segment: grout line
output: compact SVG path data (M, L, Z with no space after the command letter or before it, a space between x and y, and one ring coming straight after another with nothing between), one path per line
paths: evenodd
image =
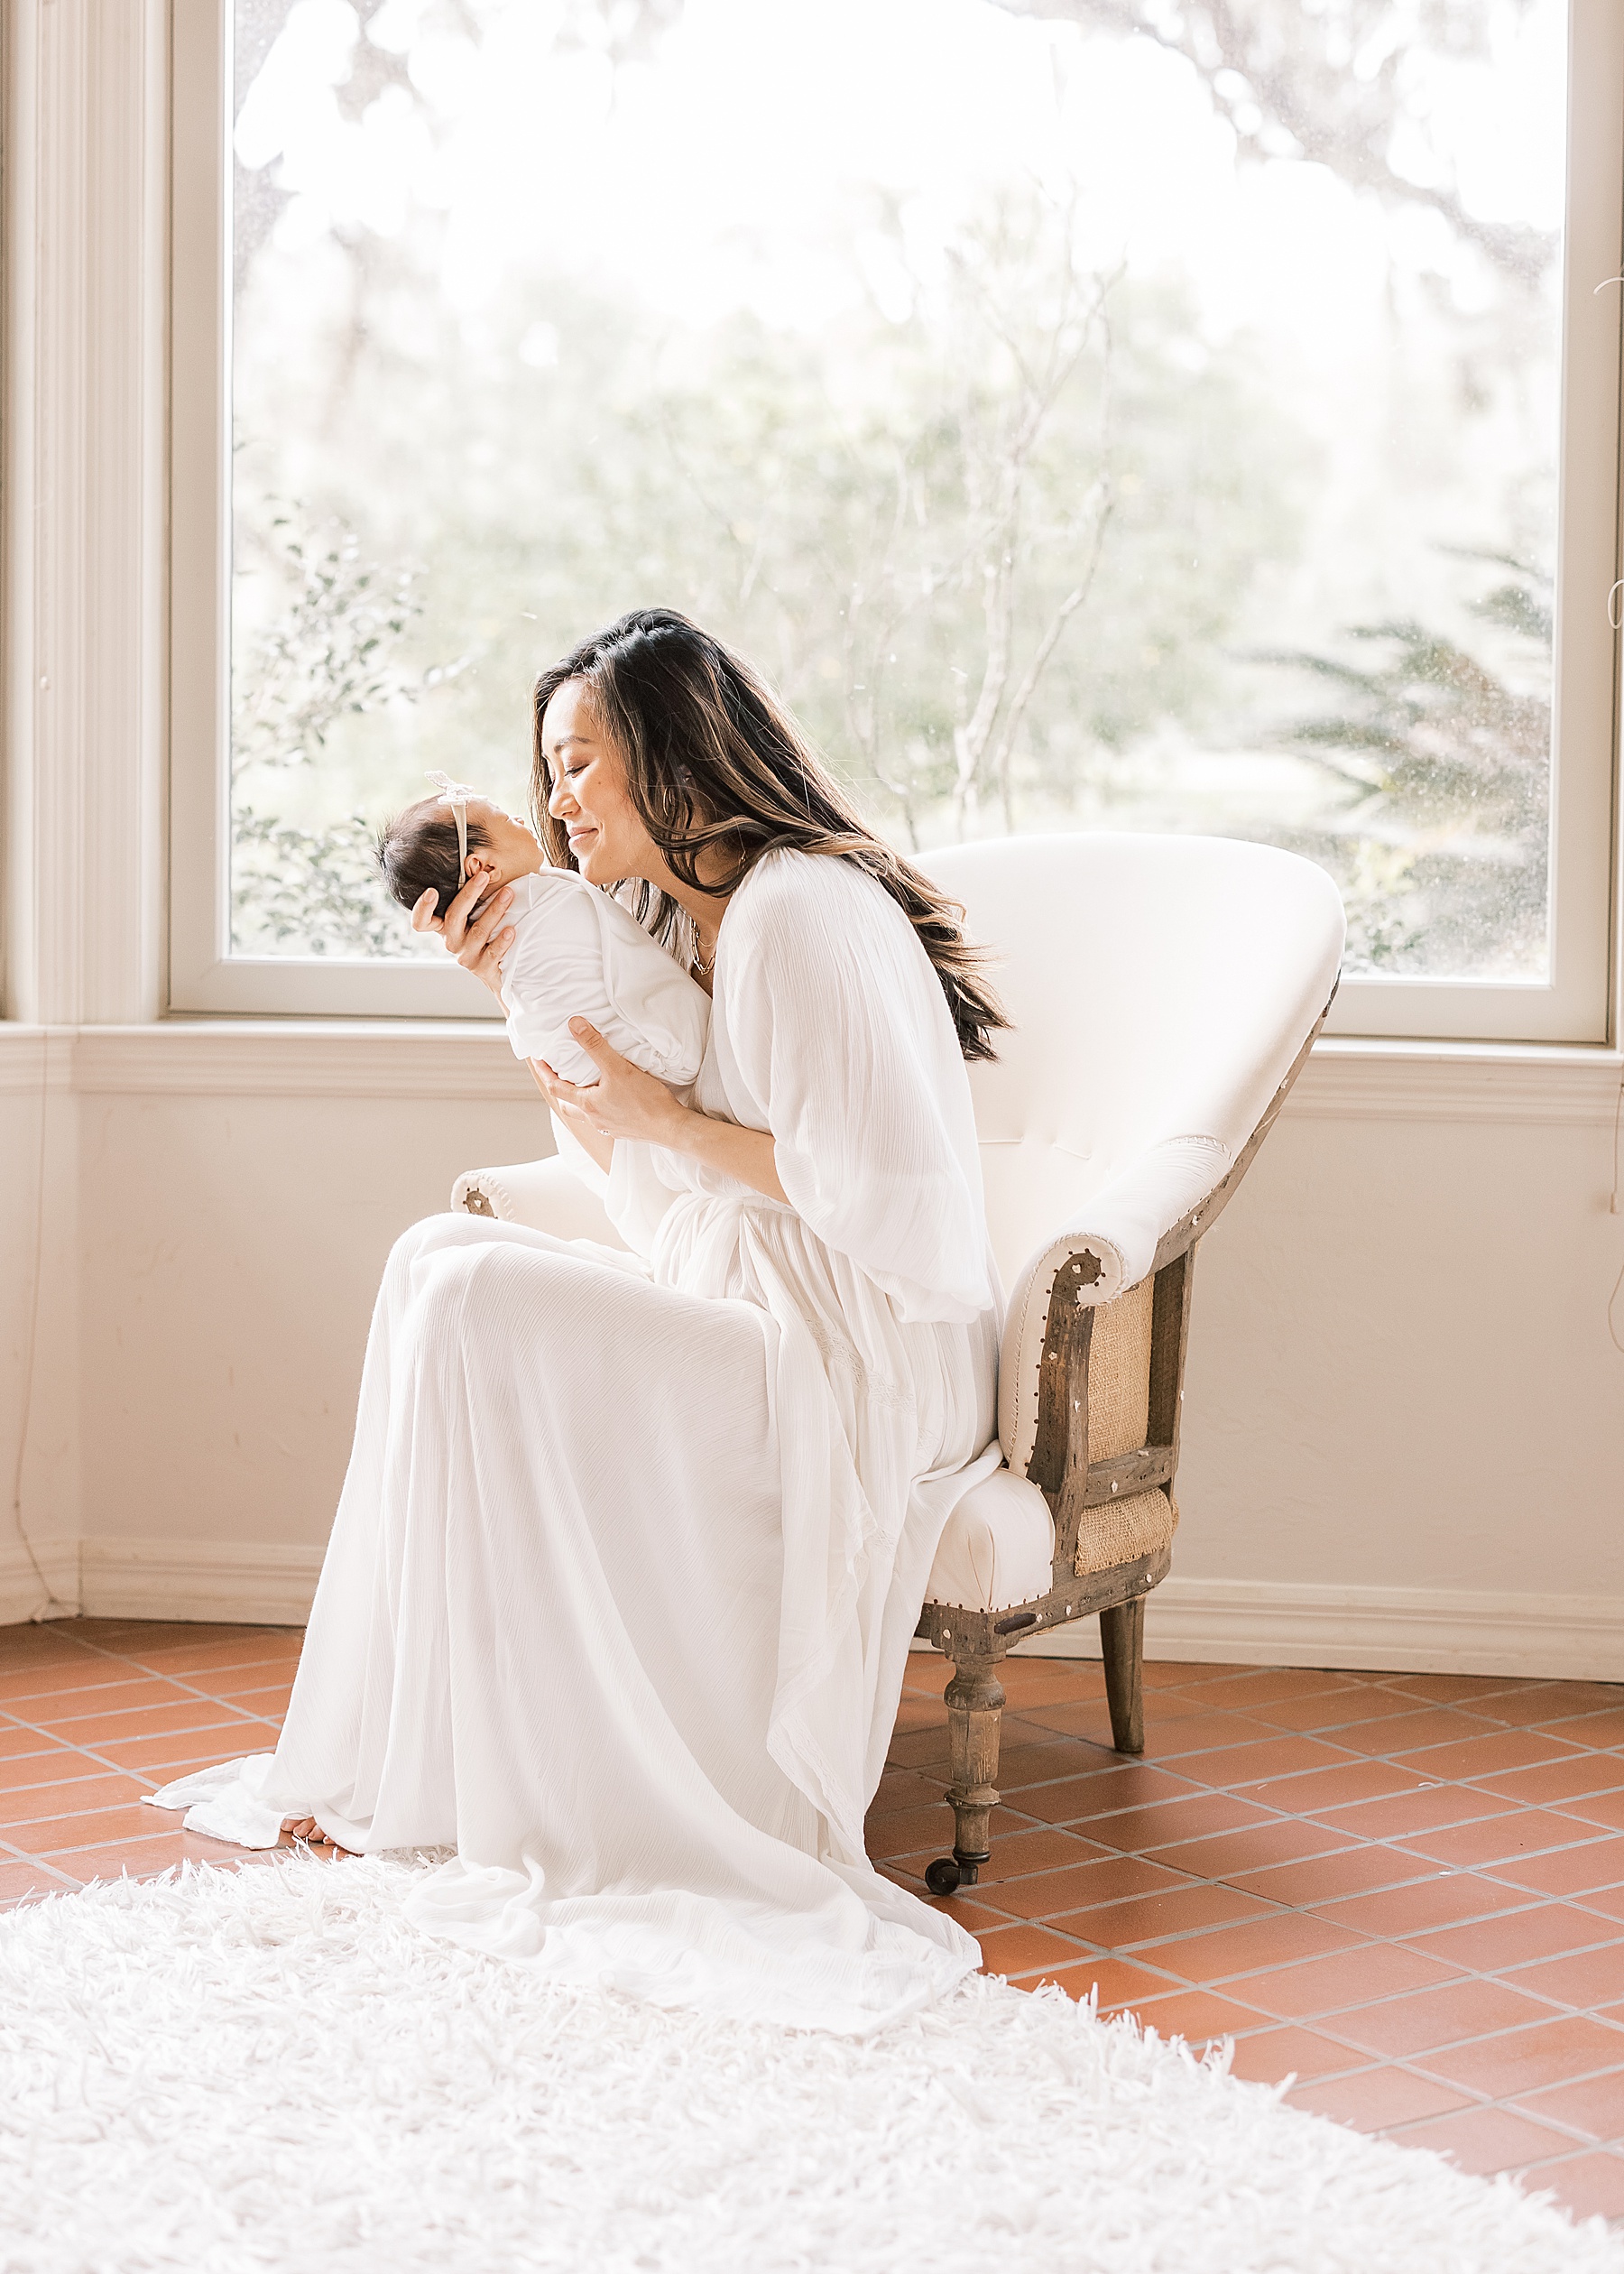
M1370 2053L1367 2048L1346 2047L1355 2058L1345 2067L1319 2072L1310 2078L1299 2077L1294 2091L1309 2091L1356 2077L1393 2071L1463 2095L1469 2106L1482 2110L1502 2110L1528 2121L1555 2127L1584 2149L1608 2146L1569 2121L1525 2107L1517 2093L1491 2093L1422 2066L1426 2057L1422 2052L1395 2057ZM1266 2034L1269 2029L1299 2027L1312 2034L1322 2034L1306 2022L1265 2020L1258 2029L1225 2031L1204 2040L1207 2046L1231 2040L1238 2046L1250 2038ZM1616 2066L1584 2073L1584 2076L1555 2080L1562 2084L1601 2079L1618 2073ZM1113 2013L1130 2013L1140 2027L1157 2027L1154 2019L1145 2023L1140 2008L1113 2008ZM1460 2050L1463 2047L1489 2041L1486 2037L1461 2039L1457 2044L1433 2049L1445 2053ZM1019 1976L1020 1983L1043 1979L1042 1969L1032 1969ZM1406 2120L1409 2123L1433 2122L1433 2116ZM1388 2136L1396 2128L1381 2128L1377 2136ZM1549 2089L1546 2084L1528 2088L1533 2092ZM1516 2029L1489 2035L1516 2035ZM1332 2041L1345 2045L1345 2040L1333 2038ZM1624 2053L1624 2036L1621 2032L1621 2049Z
M208 1689L202 1689L196 1679L196 1671L212 1671L216 1674L239 1674L239 1667L207 1667L203 1669L193 1669L193 1674L160 1674L150 1667L138 1667L125 1658L113 1658L106 1653L112 1665L128 1665L133 1675L150 1683L166 1683L191 1696L206 1696L217 1705L222 1702ZM131 1713L143 1713L143 1709L135 1705ZM100 1687L111 1690L115 1683L106 1683ZM7 1713L7 1706L0 1706L0 1713ZM271 1687L271 1683L261 1683L264 1690ZM53 1692L41 1692L41 1696L49 1696ZM91 1719L87 1714L82 1719Z
M78 1883L61 1873L42 1856L32 1852L19 1849L10 1843L0 1839L0 1849L5 1850L4 1855L0 1855L0 1862L17 1862L51 1872L54 1876L65 1878L70 1886Z
M177 1780L174 1776L166 1776L161 1779L123 1767L83 1748L72 1748L84 1760L93 1763L104 1772L128 1778L143 1784L150 1790L161 1789L162 1784ZM260 1716L216 1725L218 1729L233 1731L263 1729L273 1738L280 1734L280 1724L269 1722ZM177 1735L209 1733L206 1731L194 1733L172 1733ZM178 1773L186 1774L193 1771L183 1768ZM242 1757L226 1754L224 1758Z
M1216 1992L1248 1981L1264 1980L1274 1974L1295 1971L1300 1966L1319 1963L1321 1959L1363 1955L1357 1946L1352 1950L1324 1952L1315 1957L1276 1963L1266 1968L1252 1968L1248 1972L1213 1977L1187 1986ZM1455 1962L1420 1948L1417 1941L1393 1936L1360 1935L1366 1950L1382 1947L1403 1950L1442 1965L1454 1966ZM1518 1962L1529 1965L1558 1963L1564 1959L1582 1957L1616 1947L1620 1938L1616 1933L1593 1943ZM1094 1946L1094 1955L1122 1957L1134 1964L1143 1963L1139 1952L1143 1948L1166 1947L1195 1938L1195 1934L1166 1938L1165 1942L1148 1946L1112 1947ZM1536 1997L1540 1994L1508 1979L1509 1972L1455 1967L1460 1977L1501 1985ZM1320 2013L1355 2011L1388 2001L1379 1998L1361 2001L1361 2004L1315 2010ZM1424 1991L1387 1993L1389 1998L1426 1994ZM1592 2019L1593 2010L1586 2006L1570 2009ZM1516 1910L1492 1914L1496 1918L1518 1916ZM1452 1927L1422 1930L1427 1934L1454 1931ZM1311 2015L1286 2017L1302 2022L1309 2021ZM1200 1930L1195 1933L1226 1931L1219 1928ZM1350 1928L1343 1931L1359 1935L1359 1930ZM1605 2022L1602 2026L1611 2028L1619 2025ZM1435 1984L1427 1987L1445 1987L1449 1984ZM1252 1922L1237 1922L1240 1926Z
M1468 2106L1461 2110L1439 2112L1443 2115L1480 2111L1501 2111L1527 2121L1555 2128L1574 2142L1575 2151L1609 2150L1615 2144L1601 2141L1569 2121L1527 2108L1514 2094L1496 2094L1419 2066L1425 2056L1385 2057L1349 2047L1356 2059L1346 2067L1319 2072L1308 2079L1299 2076L1291 2096L1352 2079L1392 2071L1464 2095ZM1261 2029L1224 2032L1204 2040L1207 2046L1231 2041L1238 2046L1250 2038L1265 2034L1269 2028L1297 2027L1319 2035L1307 2021L1265 2020ZM1435 2115L1406 2120L1402 2126L1379 2128L1369 2136L1393 2137L1408 2126L1439 2121ZM1140 2007L1112 2008L1111 2019L1126 2012L1141 2027L1156 2028L1156 2021L1143 2022ZM1037 1983L1044 1978L1042 1970L1029 1970L1018 1978L1019 1983ZM1570 2081L1582 2082L1618 2074L1616 2069L1602 2069ZM1484 2042L1485 2038L1469 2038L1438 2051L1455 2051L1462 2046ZM1541 2158L1543 2163L1566 2159L1554 2157ZM1545 2085L1530 2088L1535 2091L1549 2089ZM1188 2037L1186 2041L1193 2045L1196 2040Z
M197 1702L212 1706L226 1715L250 1719L263 1718L247 1714L246 1710L205 1691L188 1692L186 1699L151 1703L145 1706L106 1709L128 1716L164 1711L175 1702ZM0 1720L9 1720L13 1726L76 1751L81 1749L81 1741L59 1737L50 1726L25 1719L0 1706ZM106 1717L87 1713L74 1715L72 1723ZM158 1736L187 1734L184 1730L171 1732L154 1730L146 1733ZM139 1739L141 1732L130 1732L132 1741Z
M1521 1899L1517 1902L1481 1912L1466 1914L1459 1920L1448 1922L1449 1926L1470 1924L1477 1919L1513 1916L1521 1910L1537 1909L1553 1902L1571 1902L1574 1907L1588 1909L1582 1896L1555 1896L1541 1890L1530 1890L1508 1879L1498 1877L1494 1865L1449 1864L1432 1859L1416 1859L1418 1869L1407 1874L1400 1873L1392 1880L1369 1888L1361 1888L1349 1894L1332 1897L1318 1904L1299 1904L1271 1897L1256 1889L1237 1887L1221 1875L1217 1878L1194 1873L1185 1874L1197 1884L1232 1886L1237 1893L1260 1900L1276 1902L1279 1908L1307 1914L1316 1912L1337 1904L1359 1900L1367 1895L1373 1896L1450 1878L1479 1878L1496 1887L1503 1887ZM1076 1826L1083 1824L1109 1822L1112 1816L1132 1813L1132 1809L1122 1809L1045 1825L1045 1828L1082 1837L1087 1836L1076 1831ZM1409 1852L1396 1848L1388 1841L1374 1837L1363 1838L1353 1835L1347 1849L1329 1851L1333 1853L1348 1853L1359 1849L1385 1848L1409 1860ZM1517 1860L1532 1860L1535 1854L1567 1853L1595 1843L1582 1840L1563 1844L1546 1850L1534 1851L1527 1857ZM1277 1865L1259 1867L1263 1871L1273 1869L1286 1871L1323 1859L1310 1856L1284 1862ZM1316 1819L1282 1816L1279 1821L1313 1824ZM1084 1868L1081 1858L1077 1864L1042 1867L1046 1870ZM1147 1851L1117 1851L1121 1853L1133 1853L1144 1860L1151 1860ZM1012 1874L1015 1879L1041 1876L1039 1872ZM1141 1804L1148 1809L1171 1804L1167 1801ZM1445 1927L1422 1928L1418 1931L1430 1933L1447 1931ZM1158 1868L1178 1871L1180 1866L1161 1863ZM1209 1836L1223 1837L1227 1835L1220 1833ZM1598 1837L1608 1836L1603 1829ZM1603 1890L1586 1890L1593 1894ZM913 1813L909 1810L892 1813ZM1610 1916L1603 1912L1592 1915ZM908 1853L924 1853L920 1850Z
M1270 1975L1319 1962L1312 1958L1253 1970L1250 1974L1214 1977L1211 1981L1194 1983L1183 1977L1166 1975L1166 1970L1156 1966L1147 1953L1190 1939L1200 1933L1223 1930L1209 1928L1191 1930L1184 1935L1164 1938L1161 1942L1140 1946L1085 1946L1086 1955L1132 1964L1162 1975L1181 1991L1221 1995L1234 1991L1238 2001L1244 2001L1243 1984L1268 1979ZM1550 2008L1552 2020L1571 2012L1588 2019L1597 2018L1593 2007L1561 1999L1509 1979L1509 1973L1458 1966L1454 1961L1438 1958L1433 1962L1454 1967L1457 1983L1469 1981L1497 1987L1504 1986ZM1415 1991L1400 1992L1296 2015L1272 2017L1266 2026L1313 2028L1316 2020L1331 2021L1339 2014L1363 2011L1379 2005L1427 1993L1428 1989L1456 1986L1446 1982ZM1623 1937L1614 1936L1601 1942L1523 1962L1531 1965L1582 1956L1614 1946ZM1364 1937L1368 1946L1386 1946L1410 1952L1424 1958L1434 1958L1434 1954L1419 1950L1414 1943L1398 1937ZM1064 1936L1066 1940L1081 1940L1047 1919L1010 1919L1009 1923L1039 1926ZM1320 1955L1328 1957L1351 1955L1346 1952L1330 1952ZM1497 1918L1516 1915L1511 1910L1490 1915ZM1223 1882L1195 1881L1195 1884L1215 1885ZM1477 2038L1467 2038L1458 2042L1477 2042ZM1604 2022L1602 2027L1616 2028L1618 2024ZM1450 1929L1429 1929L1426 1932L1444 1932ZM1539 2026L1532 2023L1513 2026Z
M134 1669L149 1678L184 1682L187 1678L169 1675L142 1660L102 1644L77 1636L72 1636L76 1646L107 1662ZM233 1674L240 1669L235 1668L202 1670ZM267 1630L268 1632L293 1632L293 1630Z
M160 1789L160 1779L140 1770L132 1770L88 1746L65 1740L11 1715L14 1724L51 1743L60 1762L63 1754L95 1770L136 1783L150 1791ZM148 1840L163 1837L177 1828L154 1816L152 1830L124 1842L99 1840L88 1842L78 1849L23 1850L0 1836L0 1844L20 1858L63 1879L69 1889L81 1883L58 1870L46 1859L51 1853L68 1855L145 1844ZM273 1722L262 1715L250 1715L232 1703L188 1685L198 1700L217 1706L226 1717L205 1730L149 1733L154 1736L172 1735L179 1741L192 1735L204 1736L211 1730L233 1733L263 1732L273 1742L280 1732L281 1721ZM33 1820L42 1826L72 1819L49 1817ZM103 1650L97 1653L104 1659L114 1659L115 1654ZM161 1708L132 1708L132 1713ZM18 1831L25 1827L16 1825L7 1828ZM51 1781L74 1781L58 1778ZM136 1737L133 1742L146 1742Z
M61 1695L64 1689L82 1689L85 1696L97 1696L129 1683L165 1683L177 1690L195 1687L201 1674L217 1674L230 1679L242 1673L249 1678L240 1685L245 1689L281 1689L292 1687L294 1669L282 1660L271 1660L251 1667L201 1667L189 1674L162 1674L152 1667L126 1667L116 1660L104 1660L119 1670L106 1683L41 1683L41 1687L0 1699L0 1712L28 1721L32 1706Z
M1141 1863L1165 1876L1164 1888L1172 1894L1196 1886L1226 1888L1255 1907L1250 1918L1232 1924L1265 1926L1285 1915L1315 1918L1324 1910L1365 1895L1457 1877L1481 1880L1517 1898L1505 1908L1420 1930L1429 1936L1446 1935L1476 1920L1490 1922L1554 1906L1582 1913L1609 1931L1601 1942L1517 1961L1518 1965L1536 1967L1590 1955L1624 1942L1624 1924L1592 1908L1584 1896L1525 1889L1499 1876L1505 1869L1546 1856L1576 1853L1619 1837L1621 1829L1580 1817L1572 1818L1573 1837L1528 1848L1513 1857L1499 1857L1492 1863L1449 1863L1420 1853L1405 1844L1412 1835L1403 1833L1379 1833L1324 1822L1303 1808L1287 1809L1267 1799L1268 1779L1254 1791L1202 1784L1178 1771L1176 1762L1223 1752L1229 1747L1195 1747L1159 1755L1150 1765L1184 1789L1166 1793L1158 1799L1126 1803L1118 1808L1099 1808L1089 1815L1057 1822L1030 1816L1020 1804L1022 1798L1080 1776L1106 1775L1115 1767L1130 1765L1067 1732L1049 1732L1040 1724L1029 1724L1020 1733L1020 1746L1037 1749L1051 1742L1090 1746L1101 1757L1094 1764L1020 1788L1005 1799L1001 1813L1011 1828L999 1835L1005 1841L1029 1833L1051 1833L1068 1842L1076 1841L1080 1852L1075 1864L1045 1866L1014 1872L1009 1881L993 1881L966 1891L966 1900L992 1915L998 1924L981 1930L990 1936L1007 1927L1029 1927L1055 1938L1064 1948L1042 1968L1023 1970L1015 1979L1026 1983L1049 1976L1057 1970L1084 1970L1092 1958L1101 1969L1114 1963L1151 1984L1123 2010L1129 2012L1176 1998L1207 1997L1252 2011L1251 1998L1256 1990L1284 1971L1317 1963L1316 1958L1296 1959L1199 1983L1169 1973L1156 1962L1158 1953L1170 1953L1184 1944L1225 1929L1225 1923L1187 1928L1143 1942L1108 1946L1093 1943L1071 1929L1057 1926L1052 1918L1021 1918L1001 1909L1002 1890L1061 1869L1085 1870L1092 1863ZM1211 1839L1242 1838L1249 1833L1274 1824L1292 1824L1314 1837L1337 1843L1324 1853L1331 1855L1384 1850L1401 1877L1369 1889L1358 1888L1347 1895L1328 1897L1318 1905L1294 1904L1276 1896L1176 1863L1160 1862L1155 1850L1116 1848L1090 1836L1090 1829L1130 1814L1148 1816L1153 1832L1156 1810L1203 1796L1238 1799L1245 1812L1241 1824L1216 1833L1193 1833L1161 1842L1163 1849L1173 1850ZM1594 2009L1509 1979L1507 1973L1462 1965L1459 1962L1418 1950L1414 1940L1396 1935L1371 1935L1357 1927L1340 1928L1351 1939L1339 1950L1320 1954L1325 1959L1358 1955L1359 1950L1383 1946L1409 1952L1447 1970L1444 1981L1415 1990L1393 1992L1302 2014L1275 2015L1260 2012L1255 2021L1231 2034L1242 2040L1295 2028L1321 2037L1347 2051L1347 2064L1301 2083L1303 2091L1389 2069L1447 2090L1462 2098L1461 2115L1486 2109L1502 2109L1542 2128L1553 2138L1566 2143L1558 2153L1543 2152L1537 2160L1542 2171L1553 2170L1569 2162L1601 2152L1619 2158L1614 2145L1598 2141L1568 2121L1525 2108L1511 2093L1495 2094L1442 2075L1423 2066L1428 2053L1389 2057L1368 2048L1347 2045L1338 2028L1343 2018L1426 1995L1430 1989L1456 1989L1467 1983L1512 1989L1537 2009L1535 2019L1462 2038L1453 2046L1427 2049L1444 2057L1464 2045L1492 2042L1496 2038L1514 2039L1521 2030L1543 2026L1572 2013L1594 2019ZM1409 1789L1450 1789L1476 1796L1488 1812L1482 1816L1457 1819L1461 1824L1505 1820L1509 1837L1514 1838L1518 1818L1538 1813L1563 1815L1564 1803L1489 1793L1469 1780L1441 1776ZM184 1695L200 1697L220 1708L225 1719L215 1727L233 1731L259 1726L274 1736L280 1724L262 1715L254 1715L202 1688L196 1678L173 1677L143 1661L127 1659L118 1653L73 1639L79 1648L136 1668L147 1678L158 1679ZM153 1787L158 1780L105 1758L91 1749L9 1715L19 1726L29 1730L60 1758L66 1753L95 1769ZM1454 1701L1432 1701L1392 1686L1404 1678L1390 1678L1387 1682L1351 1681L1345 1686L1350 1693L1377 1691L1415 1701L1416 1709L1453 1710L1469 1719L1488 1719ZM934 1769L927 1763L892 1760L887 1767L899 1777L935 1783L946 1766ZM34 1865L70 1889L74 1882L52 1864L0 1838L0 1849L9 1847L17 1859ZM890 1858L878 1866L890 1878L905 1885L918 1883L907 1868L907 1858ZM1200 1702L1211 1706L1221 1704L1241 1715L1250 1715L1268 1724L1268 1707L1256 1708L1208 1696ZM1568 1761L1577 1751L1607 1756L1613 1749L1602 1746L1570 1745L1563 1740L1564 1750L1549 1757L1552 1764ZM880 1812L879 1820L936 1803L921 1791L909 1796L912 1805ZM1227 1668L1184 1686L1195 1691L1210 1690L1213 1684L1234 1678ZM1411 2119L1407 2125L1393 2127L1386 2136L1397 2137L1440 2119L1432 2117ZM1350 1761L1327 1764L1328 1769L1343 1768L1361 1761L1373 1766L1383 1765L1384 1756L1362 1753ZM927 1688L909 1693L941 1712L941 1694ZM1061 1703L1099 1702L1091 1693L1087 1700L1036 1699L1029 1702L1033 1711ZM1379 1806L1383 1798L1402 1798L1402 1792L1373 1797L1370 1803L1346 1803L1347 1809ZM1413 1835L1417 1839L1453 1830L1455 1825L1447 1823ZM1296 1860L1306 1863L1320 1860L1311 1856L1259 1868L1288 1871ZM1509 1679L1502 1694L1521 1694L1529 1685ZM1021 1718L1021 1701L1017 1694L1010 1698L1010 1720ZM1320 1733L1283 1730L1282 1734L1321 1742ZM1110 1906L1104 1900L1098 1905L1082 1905L1079 1916ZM119 1843L97 1843L98 1849L115 1853ZM1249 1745L1274 1742L1268 1738L1235 1741ZM235 1668L213 1670L234 1678L243 1669ZM1496 1724L1496 1731L1529 1727L1526 1724ZM1585 2073L1599 2077L1614 2073L1605 2068ZM1313 1776L1314 1770L1289 1772L1292 1777ZM1550 2088L1548 2084L1527 2087L1531 2094ZM180 1739L206 1733L171 1733ZM1602 2027L1617 2030L1619 2025L1604 2021ZM143 1842L133 1841L121 1844L140 1845ZM1133 1897L1113 1899L1132 1902ZM922 1731L904 1733L917 1737ZM1624 2046L1624 2029L1618 2031Z
M39 1860L32 1852L17 1846L0 1833L0 1860L15 1861L32 1863Z

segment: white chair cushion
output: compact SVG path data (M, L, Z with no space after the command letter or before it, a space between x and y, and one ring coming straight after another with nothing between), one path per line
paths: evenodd
M926 1600L961 1608L992 1611L1026 1603L1047 1594L1051 1582L1055 1531L1047 1500L1036 1485L1001 1467L973 1488L955 1507L941 1539L926 1588Z

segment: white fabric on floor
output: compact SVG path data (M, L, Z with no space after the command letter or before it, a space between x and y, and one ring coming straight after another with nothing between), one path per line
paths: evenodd
M458 1856L411 1895L412 1918L434 1932L565 1980L604 1982L656 2001L858 2031L932 2001L979 1962L968 1935L872 1871L863 1850L862 1815L879 1777L932 1556L955 1501L1000 1465L993 1424L999 1295L985 1234L970 1091L940 985L908 922L880 887L844 862L775 854L736 892L722 928L700 1105L774 1134L788 1206L673 1154L617 1143L607 1205L631 1254L479 1216L432 1217L396 1243L374 1315L354 1452L277 1754L169 1786L159 1804L188 1807L188 1826L248 1845L273 1844L281 1816L309 1813L343 1845L365 1852L455 1844Z

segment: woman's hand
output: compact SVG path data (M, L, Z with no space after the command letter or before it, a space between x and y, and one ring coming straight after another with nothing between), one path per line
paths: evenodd
M443 920L434 913L437 897L432 888L427 889L411 910L411 921L414 931L441 933L447 950L500 997L502 962L516 934L512 927L500 928L513 895L506 885L492 894L475 915L475 907L489 879L476 874L458 891Z
M584 1018L569 1021L571 1035L598 1069L599 1079L593 1085L576 1085L566 1080L543 1060L531 1060L536 1082L560 1121L593 1151L589 1138L639 1141L681 1149L683 1124L695 1117L680 1104L668 1085L624 1059Z
M531 1061L532 1075L558 1118L596 1161L606 1169L614 1140L647 1141L697 1159L775 1201L788 1202L777 1169L775 1142L771 1133L683 1106L668 1086L624 1060L585 1019L571 1020L570 1032L599 1070L600 1081L591 1086L569 1085L541 1061Z

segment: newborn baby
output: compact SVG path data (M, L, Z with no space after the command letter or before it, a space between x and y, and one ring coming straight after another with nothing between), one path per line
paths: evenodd
M592 1084L599 1071L567 1030L571 1017L585 1018L630 1062L681 1090L697 1079L707 1036L710 1003L704 991L617 901L572 871L548 866L532 830L475 791L436 772L442 795L420 800L388 824L380 835L377 859L394 899L410 911L427 889L436 890L436 913L443 918L459 888L475 875L485 877L487 892L509 884L514 895L506 920L516 934L502 966L502 992L511 1047L521 1058L540 1058L571 1083Z

